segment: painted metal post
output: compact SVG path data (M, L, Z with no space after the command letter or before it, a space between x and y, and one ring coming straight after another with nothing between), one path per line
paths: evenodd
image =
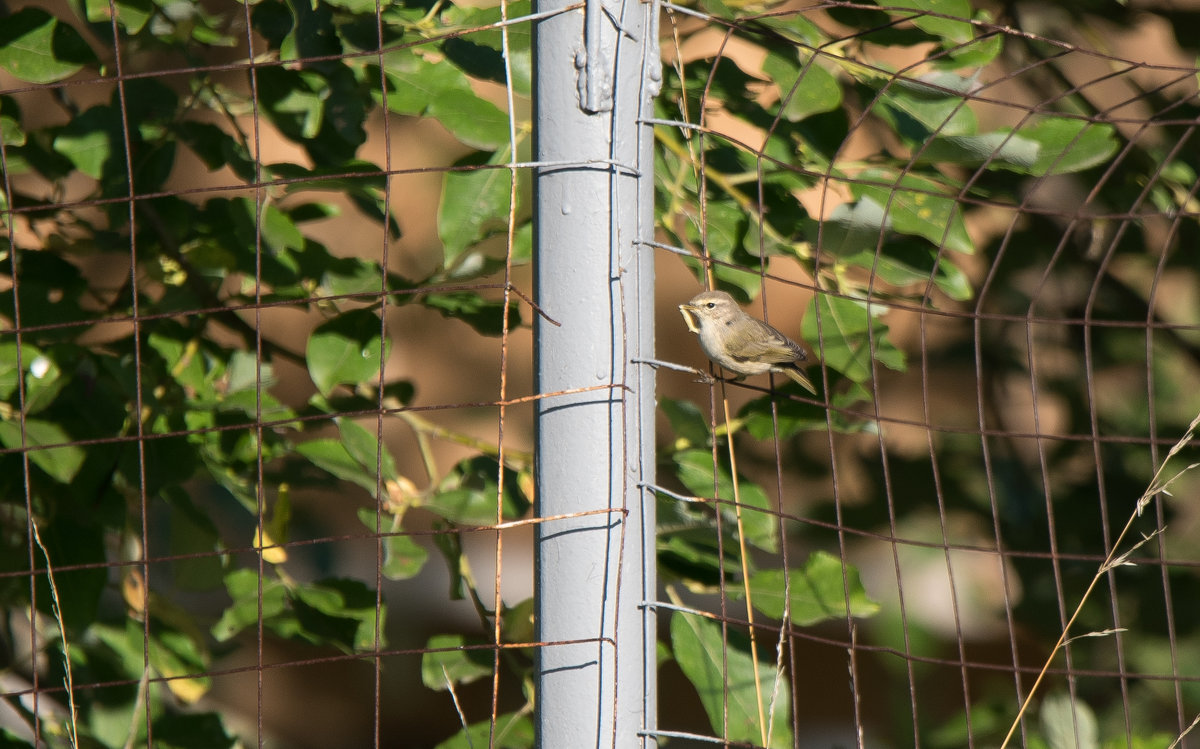
M538 745L545 749L653 746L656 707L654 610L642 604L655 598L654 497L641 487L654 479L654 372L636 360L653 357L653 255L642 242L653 238L653 198L651 102L661 78L657 41L657 4L638 0L585 0L585 6L538 21L534 31L535 255L535 287L539 306L558 326L539 318L535 324L535 363L538 393L536 462L537 514L554 519L539 525L536 544L536 594L539 647L537 710ZM540 0L536 12L567 8L573 0Z

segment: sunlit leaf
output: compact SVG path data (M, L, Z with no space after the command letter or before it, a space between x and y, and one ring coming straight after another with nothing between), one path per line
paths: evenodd
M428 550L415 541L412 536L401 533L392 533L390 516L384 514L382 530L383 535L381 539L384 546L384 560L381 571L388 580L405 580L416 576L423 569L428 557ZM359 508L358 513L359 519L373 534L376 530L376 508Z
M762 282L760 271L761 260L749 254L744 248L749 222L746 212L731 201L713 200L708 203L704 216L704 228L701 234L700 214L695 214L690 218L686 228L686 240L694 246L704 247L710 257L716 261L711 266L718 288L727 291L741 301L748 301L758 295ZM702 262L688 260L689 264L703 286L706 273Z
M451 89L432 100L425 113L438 120L458 139L472 148L490 150L498 148L509 140L509 122L508 115L491 102L477 95L469 89Z
M213 637L220 642L229 640L243 630L256 625L260 615L264 621L274 618L285 610L287 603L287 593L282 583L271 577L262 577L260 590L260 580L257 570L247 568L232 570L225 578L226 590L233 601L212 628Z
M820 228L820 250L840 256L852 255L864 250L873 251L890 227L891 219L884 209L884 204L868 195L853 203L842 203L835 208ZM818 229L814 221L811 236L816 240Z
M854 382L865 382L872 376L871 355L887 367L900 371L905 367L905 355L892 344L887 336L888 327L877 318L884 310L877 306L870 310L865 302L819 293L810 303L802 323L802 335L819 354L825 365L840 372Z
M868 169L861 173L851 186L852 193L861 198L869 196L879 205L885 206L890 228L897 232L923 237L937 246L968 254L974 252L974 246L967 231L962 209L953 197L947 195L947 188L935 180L912 174L899 174L879 169Z
M444 248L444 262L447 267L452 266L464 251L482 239L504 229L507 225L512 175L508 169L490 166L504 161L497 152L490 157L473 155L461 160L455 165L463 169L445 174L438 214L438 233Z
M502 493L498 483L500 467L496 460L488 456L480 455L459 462L439 485L424 507L455 523L466 525L486 526L498 523L497 500L501 500L504 520L516 519L524 515L531 505L530 499L521 491L517 473L509 467L504 468L504 485Z
M969 166L980 166L986 163L993 168L1002 168L1024 172L1033 171L1041 156L1041 145L1032 138L1005 132L995 132L978 135L937 137L921 150L916 161L920 163L945 163Z
M427 688L436 691L443 691L491 676L493 669L494 652L488 648L466 648L467 640L463 635L448 634L430 636L421 660L421 680ZM469 644L479 645L484 644L482 640L476 639Z
M1082 171L1108 162L1119 147L1114 127L1107 124L1090 123L1083 119L1059 117L1045 119L1033 126L1023 128L1019 131L1021 136L1038 142L1041 146L1036 163L1030 171L1035 174L1060 174Z
M84 0L87 20L92 23L108 23L112 17L112 9L116 8L118 21L129 34L136 34L142 30L146 23L154 14L156 7L151 0L116 0L110 4L110 0Z
M119 132L120 122L112 108L106 105L101 105L90 108L71 120L59 133L55 139L53 146L56 151L69 159L78 170L95 179L99 179L102 175L105 163L114 156L112 149Z
M362 383L378 377L382 358L391 347L381 340L379 318L373 311L362 309L344 313L315 328L309 339L306 352L306 360L311 378L321 394L328 394L336 385Z
M445 316L460 319L472 326L478 332L485 335L501 335L504 329L504 301L487 299L474 291L453 291L429 294L422 296L421 301L425 306L436 309ZM508 326L510 330L520 324L519 304L512 298L507 307Z
M1048 695L1043 699L1039 717L1045 737L1050 749L1097 749L1101 746L1099 728L1095 714L1081 697L1073 697L1062 690Z
M497 716L494 724L490 719L479 721L470 725L467 729L438 744L434 749L473 749L484 746L494 737L495 745L509 749L532 749L535 745L535 734L533 722L529 715L522 713L508 713Z
M68 24L61 22L44 10L30 6L6 16L0 26L0 66L17 78L32 83L51 83L69 77L96 60L95 55L80 34Z
M770 511L772 507L764 490L759 486L743 476L738 476L737 497L741 505L741 527L747 542L762 549L773 551L778 547L778 518ZM691 449L676 453L673 458L676 468L676 476L694 495L712 498L714 490L714 472L712 454L709 450ZM722 500L720 511L731 529L737 529L737 508L731 505L735 500L734 484L726 465L722 464L716 476L716 498Z
M827 620L845 620L848 602L850 615L856 618L870 617L879 610L879 605L870 599L862 585L858 571L827 552L817 551L810 556L803 568L789 571L778 569L761 570L752 574L750 584L753 606L766 615L775 619L782 619L786 601L790 600L789 614L791 621L800 626L808 626ZM741 591L731 587L731 594L741 597Z
M788 121L797 122L815 113L832 111L842 104L842 90L834 76L818 64L815 55L803 60L797 60L795 54L772 50L768 52L763 64L763 73L779 88L781 99L784 103L782 113Z
M773 714L773 729L767 745L772 748L792 747L790 711L791 705L790 692L787 681L776 683L775 657L763 654L758 663L758 680L755 679L755 664L750 653L751 643L742 632L730 629L727 636L720 623L699 616L676 612L670 616L671 646L679 666L698 694L714 732L730 741L761 745L764 728L760 721L760 715ZM759 709L759 698L774 702Z
M15 420L0 420L0 445L12 449L26 448L30 461L57 481L64 484L70 483L82 465L86 455L84 448L70 444L72 438L58 423L31 418L25 418L25 438L23 443L21 425ZM62 445L58 447L45 448L46 445Z
M957 20L971 18L972 9L969 0L888 0L885 4L890 7L905 8L920 12L916 14L892 11L894 16L911 20L917 27L943 38L947 43L956 44L970 40L973 36L973 26L965 20ZM925 15L920 13L937 14Z

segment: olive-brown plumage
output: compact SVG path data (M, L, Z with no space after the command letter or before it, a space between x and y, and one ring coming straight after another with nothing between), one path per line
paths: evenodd
M786 375L812 393L817 393L810 380L799 368L797 363L806 359L803 349L789 338L771 326L745 313L728 293L721 291L705 291L679 307L690 330L698 334L702 349L713 362L738 375L738 379L771 371Z

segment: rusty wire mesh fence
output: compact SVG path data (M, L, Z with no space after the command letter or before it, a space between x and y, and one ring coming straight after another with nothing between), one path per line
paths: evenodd
M1187 734L1200 710L1200 519L1192 437L1200 407L1200 162L1195 35L1200 10L1117 2L1014 4L940 0L657 4L662 63L654 115L655 239L623 239L656 261L657 353L658 423L657 476L642 486L657 508L657 595L634 606L658 618L658 715L638 716L642 746L1157 747L1200 745ZM533 610L536 506L535 403L563 395L535 390L532 323L557 324L534 285L532 39L547 17L585 18L584 3L548 10L526 2L62 0L0 7L0 529L1 744L17 746L533 747L540 643ZM676 307L704 288L719 288L806 348L814 393L773 374L741 379L708 364ZM619 31L627 3L589 3Z

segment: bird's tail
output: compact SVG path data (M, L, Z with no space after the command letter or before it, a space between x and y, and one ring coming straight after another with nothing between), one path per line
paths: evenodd
M784 373L794 381L813 395L817 394L816 388L808 377L799 368L793 367L788 367L784 369Z

